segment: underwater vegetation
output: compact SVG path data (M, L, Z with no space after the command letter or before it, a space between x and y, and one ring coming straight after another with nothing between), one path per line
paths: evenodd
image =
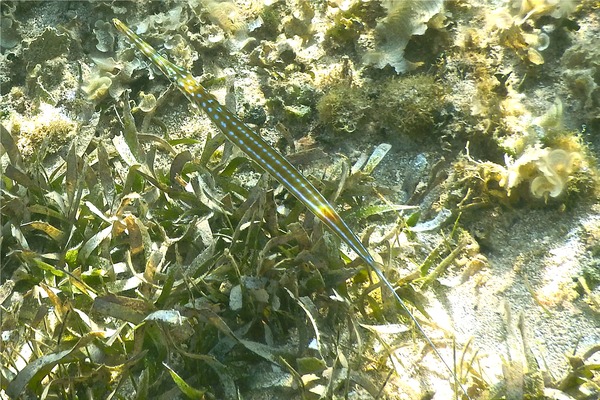
M366 53L364 60L368 64L381 68L390 65L398 74L416 68L420 63L407 60L404 55L404 51L409 41L413 35L423 35L430 25L434 26L444 20L443 13L444 0L415 0L401 1L385 0L380 2L387 12L386 16L379 22L375 30L376 44L375 49Z
M26 157L30 157L35 154L54 153L64 146L72 141L74 136L79 132L80 128L79 124L63 114L57 112L57 109L49 106L45 103L41 103L39 113L31 118L27 118L21 115L15 114L12 121L12 134L19 137L17 145L22 155Z
M400 135L407 135L413 139L420 138L435 137L434 126L439 119L447 105L445 98L447 90L442 82L429 75L417 74L388 79L376 85L365 84L361 87L347 83L349 82L333 84L319 100L316 106L320 122L338 134L371 131L385 131L387 136ZM422 135L425 131L429 135Z
M530 193L536 198L543 198L548 199L548 197L556 198L565 192L568 180L577 172L581 169L582 155L577 152L570 152L560 149L554 149L544 148L536 151L532 150L527 152L513 162L508 162L508 172L505 183L501 181L500 185L506 186L509 197L511 190L520 184L525 181L529 182Z
M600 9L596 1L540 0L489 1L285 0L191 0L184 2L0 2L0 284L1 342L0 397L65 398L263 398L446 399L551 398L596 399L600 392L598 319L600 314L600 181L597 169L600 105L598 47ZM454 380L379 275L368 270L346 242L337 237L280 183L260 171L261 160L245 155L171 83L112 26L113 17L124 22L163 56L182 67L220 108L217 117L241 123L259 145L275 147L333 207L324 217L340 217L357 236L353 243L363 257L372 258L455 374Z
M561 61L565 68L563 75L568 87L574 98L581 102L584 112L588 113L591 117L597 120L600 108L600 69L599 54L600 50L595 46L589 47L583 43L576 43L565 51Z
M383 89L376 98L377 105L372 108L377 109L378 116L387 130L394 131L414 137L427 136L433 136L435 122L439 120L442 112L448 104L446 97L447 89L443 83L435 77L430 75L419 74L396 78L384 83ZM377 115L373 114L374 121Z
M589 195L595 196L598 192L598 173L590 162L591 158L587 154L587 150L575 136L561 142L555 147L546 147L536 146L528 147L515 159L507 155L504 165L488 162L460 160L455 167L460 177L459 182L472 181L467 187L474 183L472 196L485 198L492 203L517 204L535 206L540 199L544 204L562 204L569 195L577 197Z
M331 127L335 132L342 133L352 133L362 127L372 105L369 100L368 94L364 88L357 88L343 83L334 86L328 89L327 93L320 98L316 106L320 121L325 125Z
M342 51L347 54L353 51L357 51L357 45L362 35L369 28L373 29L377 24L378 19L386 17L386 9L381 3L376 2L349 1L338 4L339 10L333 16L333 22L326 32L324 46L332 51Z

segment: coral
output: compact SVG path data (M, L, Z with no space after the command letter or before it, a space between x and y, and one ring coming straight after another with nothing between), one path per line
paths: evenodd
M551 44L550 37L546 32L553 30L553 27L547 27L548 23L535 25L533 21L527 22L521 19L522 14L512 15L508 9L502 8L490 13L487 17L487 27L491 32L493 37L497 37L501 46L514 51L517 56L529 66L535 66L545 64L543 53Z
M559 36L559 30L569 29L567 24L557 23L556 19L564 18L574 11L575 5L572 0L515 0L511 7L502 7L494 10L486 16L487 28L493 37L498 36L500 46L513 50L518 57L529 67L539 66L545 63L544 53L551 45L550 34L556 40ZM532 71L541 71L530 67L529 72L533 76Z
M264 24L262 17L263 11L267 6L266 2L252 0L247 2L240 2L217 0L188 0L188 5L197 16L202 20L210 19L213 24L202 24L197 39L201 42L203 47L212 48L223 44L231 49L239 50L250 43L255 43L255 39L249 37L249 33L260 29ZM269 15L267 12L266 16L269 24L268 30L273 28L273 18L269 19Z
M132 75L138 70L145 68L145 64L135 57L135 53L133 49L129 48L113 53L114 41L114 29L109 23L110 29L104 22L98 21L94 31L98 40L97 49L108 52L107 54L99 53L89 57L94 62L93 67L84 69L83 74L84 78L83 91L87 94L87 99L96 105L100 103L109 96L114 99L119 99L126 87L132 79ZM173 42L173 47L179 48ZM180 54L190 54L181 51Z
M339 15L336 20L335 24L326 33L326 39L329 47L343 47L354 46L356 42L357 42L362 30L362 26L357 20L340 15Z
M464 209L474 205L476 206L495 202L508 203L509 199L505 189L500 186L506 175L506 169L501 165L491 162L474 161L468 154L460 158L454 164L452 168L452 178L450 181L452 190L448 190L447 193L441 196L442 201L457 204Z
M170 36L166 38L164 45L165 49L169 51L169 55L176 59L180 64L184 65L190 69L194 62L198 57L197 53L193 50L181 34L170 35Z

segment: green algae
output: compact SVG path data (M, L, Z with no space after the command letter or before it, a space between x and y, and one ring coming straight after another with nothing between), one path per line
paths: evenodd
M413 138L430 138L435 136L434 126L447 104L446 96L447 90L442 83L432 76L420 74L387 79L382 85L366 85L362 87L354 86L344 83L333 85L319 101L316 107L318 112L320 122L337 133L352 133L358 130L362 133L368 122L374 130L384 129L389 137L397 134L409 136Z
M383 126L391 132L396 132L414 137L432 137L434 124L448 103L446 98L447 90L441 82L437 81L435 77L428 75L420 74L394 78L382 85L383 89L377 98L376 104L373 108L373 118L380 118Z
M359 1L352 4L349 8L335 14L333 24L329 27L325 33L325 46L332 51L355 52L358 41L368 28L373 29L377 24L377 20L385 16L386 14L385 10L379 2L365 2Z
M316 106L318 113L320 122L329 127L336 133L353 133L364 123L371 105L365 90L361 88L352 87L344 83L333 86L324 96L321 97Z

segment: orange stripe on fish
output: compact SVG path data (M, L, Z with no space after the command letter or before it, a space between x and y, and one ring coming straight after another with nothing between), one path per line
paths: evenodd
M237 146L250 158L279 182L298 199L333 232L337 235L366 262L408 314L410 318L448 370L457 384L469 399L468 394L454 373L425 332L421 325L398 294L393 285L386 277L370 253L332 206L325 198L288 160L237 117L223 106L186 70L172 63L162 56L118 19L113 19L114 26L120 31L147 57L152 61L172 83L176 85L195 107L204 111L211 120L233 144Z

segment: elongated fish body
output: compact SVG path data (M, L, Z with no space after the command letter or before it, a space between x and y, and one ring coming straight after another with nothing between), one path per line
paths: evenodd
M195 107L204 111L215 125L224 133L226 137L279 182L296 197L315 215L334 232L368 264L374 267L375 261L368 251L331 205L324 197L288 160L237 117L220 104L189 72L174 64L163 57L119 20L114 19L115 26L129 38L144 55L148 57L185 95Z
M332 206L318 190L280 153L216 100L188 71L172 63L163 57L118 19L113 19L114 26L120 31L147 57L152 61L172 83L176 85L190 101L195 108L203 110L211 120L224 134L229 140L237 146L250 158L279 182L298 199L332 231L337 235L371 267L384 285L390 290L394 297L407 313L434 351L444 364L456 382L468 398L468 394L459 382L456 376L422 328L420 324L397 293L392 284L386 277L370 253Z

